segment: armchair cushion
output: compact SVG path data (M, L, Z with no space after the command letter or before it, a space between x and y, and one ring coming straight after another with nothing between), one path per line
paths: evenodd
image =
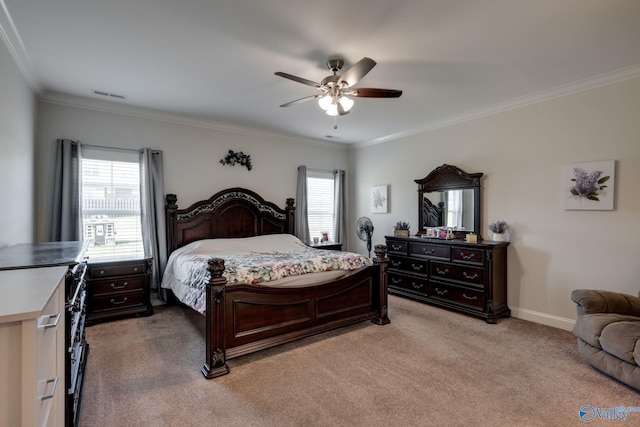
M640 298L635 296L609 291L585 289L577 289L572 292L571 299L577 304L578 314L605 313L615 313L640 317Z
M613 355L626 362L640 366L640 321L636 320L634 321L618 321L607 326L602 332L600 339L600 346L606 352Z

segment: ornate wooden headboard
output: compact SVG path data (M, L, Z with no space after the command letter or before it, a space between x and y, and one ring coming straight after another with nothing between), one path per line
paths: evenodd
M166 201L167 247L169 255L175 249L197 240L217 238L248 237L269 234L289 233L294 234L294 199L289 197L286 201L286 208L282 209L272 202L268 202L256 193L247 189L237 187L219 191L208 199L194 203L188 209L178 209L176 194L167 194Z

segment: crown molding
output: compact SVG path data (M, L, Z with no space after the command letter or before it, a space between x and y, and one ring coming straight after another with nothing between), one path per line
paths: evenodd
M20 36L6 5L4 0L0 0L0 37L11 55L31 90L37 94L41 89L40 85L34 76L32 71L33 67L28 53Z
M419 128L393 134L367 142L354 143L353 148L361 148L427 132L441 128L454 125L472 120L547 101L557 98L632 79L640 77L640 64L632 66L594 76L542 91L487 106L458 115L431 122Z
M56 93L47 93L39 97L40 102L107 113L122 115L136 118L152 120L181 125L197 127L236 134L295 144L302 144L342 150L347 150L347 144L302 137L297 137L267 130L235 125L211 120L192 118L183 115L173 114L157 110L123 104L113 101L94 100L88 98Z

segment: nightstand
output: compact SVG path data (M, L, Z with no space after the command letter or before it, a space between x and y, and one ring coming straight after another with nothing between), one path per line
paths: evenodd
M150 275L153 258L139 258L141 259L114 260L94 262L89 262L87 276L88 312L87 319L90 324L100 321L112 320L123 317L133 315L149 316L153 313L150 297Z
M332 250L336 250L341 251L342 249L342 243L337 243L329 242L327 243L313 243L309 245L312 247L318 249Z

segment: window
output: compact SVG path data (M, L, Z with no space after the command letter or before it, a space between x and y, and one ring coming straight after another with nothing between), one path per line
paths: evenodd
M314 237L322 238L322 233L328 233L329 241L335 241L335 232L334 228L335 220L335 180L333 171L327 171L307 170L307 199L309 235L312 241Z
M139 156L136 151L125 150L103 149L96 147L83 147L81 165L81 183L80 188L82 228L84 240L90 243L86 254L93 260L120 258L136 258L144 255L141 226L140 191L140 175Z

